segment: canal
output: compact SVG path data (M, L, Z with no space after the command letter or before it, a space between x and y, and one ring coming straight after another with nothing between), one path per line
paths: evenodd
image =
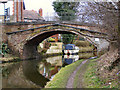
M83 58L89 58L93 56L93 53L87 53L87 56L89 57L85 57L86 55L86 53L81 53L77 55L71 55L57 56L45 58L42 58L38 60L34 59L36 60L28 60L11 63L6 63L2 64L2 87L5 88L40 88L45 86L48 81L52 80L56 73L58 73L61 68L72 63L74 63L74 62Z

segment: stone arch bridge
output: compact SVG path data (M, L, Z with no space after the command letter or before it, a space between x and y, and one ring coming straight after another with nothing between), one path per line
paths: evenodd
M84 37L97 38L107 38L107 34L104 32L106 31L93 26L84 26L79 24L67 23L59 23L51 22L47 22L45 23L7 23L2 25L3 35L3 42L7 42L9 47L13 52L14 53L24 59L31 58L36 58L38 54L37 49L37 47L41 41L42 42L45 39L55 34L76 34Z

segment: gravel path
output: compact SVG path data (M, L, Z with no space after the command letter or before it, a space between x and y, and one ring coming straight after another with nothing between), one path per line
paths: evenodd
M77 72L81 67L81 66L87 62L89 60L86 60L82 62L74 71L70 76L67 83L66 88L73 88L74 77L75 77Z

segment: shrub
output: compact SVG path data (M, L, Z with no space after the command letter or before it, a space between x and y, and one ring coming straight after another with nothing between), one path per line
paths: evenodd
M85 47L90 45L91 44L87 41L80 41L76 40L74 44L77 46Z

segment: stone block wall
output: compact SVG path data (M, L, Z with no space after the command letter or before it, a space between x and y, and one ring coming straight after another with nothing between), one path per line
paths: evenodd
M12 53L18 54L16 55L22 56L26 58L27 57L29 57L37 55L37 44L38 44L47 37L55 34L62 33L75 33L79 34L78 33L74 31L76 30L80 31L79 29L75 29L73 32L72 30L70 31L66 30L69 29L74 29L70 27L65 27L57 25L55 26L50 26L37 29L33 30L29 30L24 32L15 33L8 35L5 33L18 31L22 30L26 30L27 29L43 26L50 25L53 23L46 24L42 23L44 24L36 24L28 23L30 24L20 23L10 23L8 24L9 23L2 25L1 32L2 30L2 42L7 43L9 48L14 52ZM57 29L51 29L53 28L59 28ZM26 44L27 41L28 41L30 42ZM50 31L47 31L48 30Z

